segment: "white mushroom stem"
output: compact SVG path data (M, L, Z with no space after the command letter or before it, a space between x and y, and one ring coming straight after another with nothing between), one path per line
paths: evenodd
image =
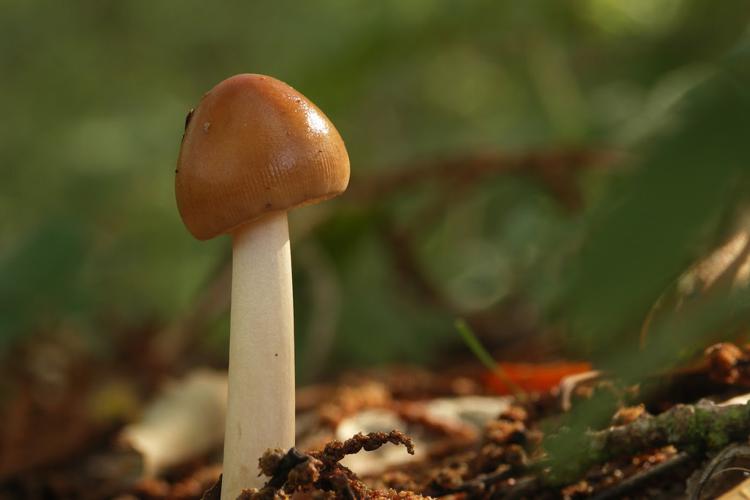
M267 448L287 449L294 446L295 392L293 326L293 308L290 245L286 212L277 212L241 227L233 233L233 268L230 336L228 403L225 436L223 476L221 496L222 500L235 500L243 488L260 487L264 481L258 477L258 459Z

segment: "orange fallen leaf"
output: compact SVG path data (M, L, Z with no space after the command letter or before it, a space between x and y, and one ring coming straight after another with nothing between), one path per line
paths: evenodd
M499 363L499 367L503 370L505 377L526 392L546 392L557 386L564 377L593 370L591 364L586 362L551 362L549 363ZM496 372L487 371L482 376L482 381L486 387L494 393L505 395L513 392Z

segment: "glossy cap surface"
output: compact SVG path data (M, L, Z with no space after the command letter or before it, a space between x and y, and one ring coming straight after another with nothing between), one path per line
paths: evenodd
M243 73L224 80L207 93L187 121L178 161L175 185L178 208L185 225L196 238L204 240L229 232L270 212L286 211L298 206L318 202L338 195L347 188L349 177L349 158L342 139L334 126L317 107L290 86L272 77Z

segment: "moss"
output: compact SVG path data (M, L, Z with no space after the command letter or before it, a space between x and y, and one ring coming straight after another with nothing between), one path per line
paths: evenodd
M582 471L597 463L601 463L619 456L624 456L667 445L673 445L690 454L702 454L708 449L721 449L735 439L744 439L750 432L750 405L726 406L717 406L710 402L700 402L695 405L678 405L656 417L645 415L630 424L601 431L589 432L577 437L571 432L562 433L550 438L549 443L554 443L556 447L566 450L582 450L578 452L569 451L563 459L549 460L546 464L554 471L548 475L548 484L558 484L579 476Z

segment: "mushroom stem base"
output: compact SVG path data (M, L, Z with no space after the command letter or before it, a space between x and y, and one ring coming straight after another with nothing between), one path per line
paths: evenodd
M258 477L258 459L268 447L286 449L294 446L294 419L295 415L293 313L290 245L286 212L267 215L233 232L233 264L230 338L228 406L225 434L222 500L235 500L243 488L262 487L262 480Z

